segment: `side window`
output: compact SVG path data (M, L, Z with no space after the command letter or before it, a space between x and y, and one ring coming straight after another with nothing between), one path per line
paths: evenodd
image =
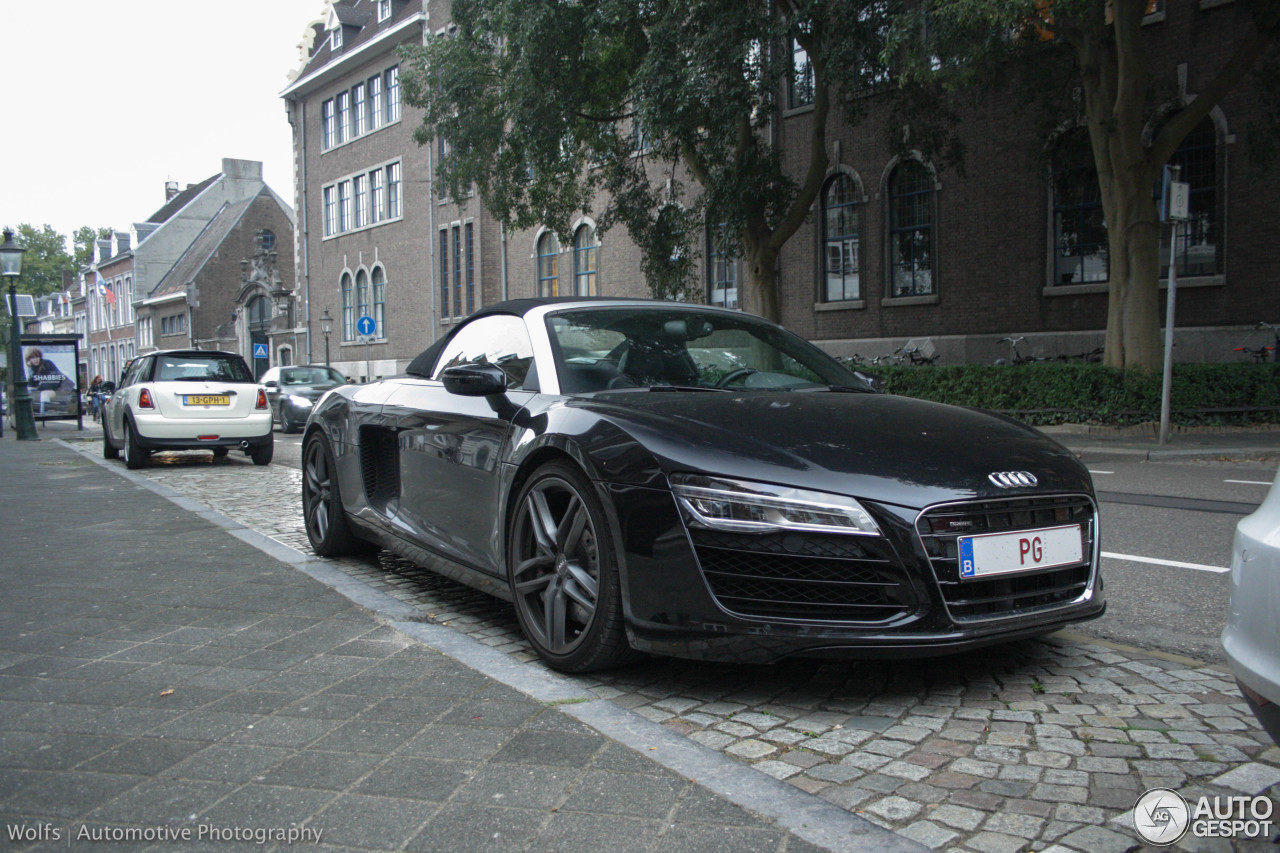
M136 360L129 364L121 381L121 387L126 387L145 380L144 377L151 362L150 358L143 358Z
M493 364L503 369L507 376L507 388L522 388L533 361L532 344L523 320L514 316L496 315L482 318L463 326L443 349L437 362L432 377L438 380L445 368L467 364Z

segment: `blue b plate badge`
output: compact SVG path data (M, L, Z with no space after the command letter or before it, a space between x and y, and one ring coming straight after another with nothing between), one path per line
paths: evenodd
M1008 533L958 537L959 574L962 580L1042 570L1079 563L1084 561L1082 530L1080 524Z

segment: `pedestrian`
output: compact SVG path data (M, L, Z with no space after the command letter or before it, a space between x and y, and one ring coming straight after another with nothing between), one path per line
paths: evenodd
M96 423L98 421L101 404L103 379L100 374L93 377L88 389L88 394L90 413Z

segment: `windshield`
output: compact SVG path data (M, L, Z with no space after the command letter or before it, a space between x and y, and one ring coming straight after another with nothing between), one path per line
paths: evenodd
M332 368L321 366L302 366L281 368L281 384L286 386L305 385L329 385L342 384L346 381L342 375Z
M216 354L186 354L161 354L157 359L155 370L155 381L223 381L247 383L255 381L241 357Z
M833 387L868 390L867 385L822 351L781 328L746 315L734 315L680 307L622 306L569 311L550 315L547 320L562 392L568 394L632 388L722 389L770 391L812 390Z

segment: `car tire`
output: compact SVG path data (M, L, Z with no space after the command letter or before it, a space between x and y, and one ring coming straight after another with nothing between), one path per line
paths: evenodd
M124 423L124 447L123 454L126 467L133 470L144 468L148 463L150 452L142 447L138 441L135 430L127 419Z
M249 451L249 455L252 461L255 465L262 466L268 465L272 460L274 452L274 443L273 436L269 435L267 443L253 448Z
M341 502L341 490L334 456L328 441L322 432L316 431L305 442L302 458L302 503L305 529L313 551L318 555L326 557L347 555L366 550L369 546L351 532Z
M300 427L288 418L288 416L282 408L280 417L281 421L281 429L284 434L291 434L296 433Z
M224 446L220 446L212 448L213 457L216 459L224 458L229 455L229 448Z
M553 461L537 469L521 489L508 524L507 553L508 580L520 625L537 654L552 668L564 672L578 673L614 667L636 655L626 641L616 553L605 510L590 481L573 464Z
M114 446L111 442L109 429L104 421L103 428L103 458L109 460L114 460L119 458L120 454L119 449Z

